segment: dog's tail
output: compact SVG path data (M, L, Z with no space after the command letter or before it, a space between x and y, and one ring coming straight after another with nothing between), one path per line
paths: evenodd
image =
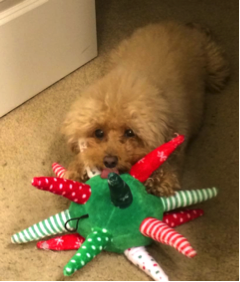
M206 87L209 91L214 92L220 92L224 87L229 77L230 73L230 69L228 60L224 51L216 42L213 37L209 29L198 24L194 23L187 23L187 27L196 29L203 35L206 60L206 69L207 73L206 80Z

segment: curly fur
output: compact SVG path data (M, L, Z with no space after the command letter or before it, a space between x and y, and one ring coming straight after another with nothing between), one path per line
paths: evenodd
M204 102L204 95L207 88L211 90L221 90L229 74L228 64L223 51L211 37L209 31L196 24L185 25L173 22L166 22L159 24L151 24L134 32L132 36L124 41L110 54L107 74L85 90L69 112L65 121L63 131L71 147L77 154L76 159L69 167L68 177L82 180L86 179L85 166L97 166L100 170L104 168L103 160L105 156L117 156L119 160L117 168L121 171L128 171L131 166L148 152L172 138L175 132L186 135L187 143L190 138L197 133L202 121ZM177 153L146 182L148 192L160 195L170 195L175 189L180 188L178 176L178 169L181 165L181 157L184 152L184 148ZM95 129L102 129L106 135L101 141L94 136ZM78 151L80 139L87 143L87 149L82 152ZM129 138L124 136L125 129L132 129L136 136Z

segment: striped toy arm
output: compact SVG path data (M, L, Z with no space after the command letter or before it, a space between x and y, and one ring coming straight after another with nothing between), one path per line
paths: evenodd
M160 199L163 205L164 211L165 212L173 210L182 207L184 207L199 203L210 199L217 196L218 192L217 188L213 187L213 188L200 189L194 190L185 190L176 192L175 195L168 197L161 197Z
M57 177L62 178L64 178L64 175L66 171L66 169L57 163L53 163L52 165L52 169L54 173L55 173Z
M61 212L42 221L29 227L28 228L17 233L12 236L11 239L12 243L17 243L19 244L28 242L41 239L45 237L66 232L65 225L66 222L70 219L70 215L68 210L64 210L66 211ZM68 225L68 229L71 229L71 226Z
M161 243L169 245L173 247L181 253L186 256L190 258L194 257L196 254L196 252L191 246L187 239L163 222L157 219L153 218L147 218L141 223L140 230L140 231L144 236L152 238L152 239Z

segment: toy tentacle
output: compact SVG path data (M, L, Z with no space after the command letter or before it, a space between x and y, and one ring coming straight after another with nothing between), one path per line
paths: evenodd
M196 252L191 246L187 239L163 222L154 218L146 218L142 223L140 227L140 231L143 235L151 238L161 243L169 245L173 247L181 253L188 257L193 258L196 254Z
M56 175L58 177L63 178L66 171L66 169L57 163L53 163L52 166L53 171Z
M146 250L145 247L141 246L142 247L136 247L125 250L124 253L128 260L130 260L133 264L137 266L141 269L148 275L156 281L168 281L168 278L162 269L159 265L150 255Z
M63 251L68 250L78 250L83 242L85 241L85 238L78 234L79 233L75 233L73 234L68 234L60 236L55 237L45 241L39 241L37 244L37 248L47 250Z
M176 148L178 146L184 141L184 136L182 135L178 135L177 137L166 143L157 148L151 152L133 166L132 167L130 171L130 174L141 182L143 182L147 180L156 169L167 160L168 157Z
M162 220L165 223L169 226L171 227L175 227L190 221L199 217L203 215L204 213L202 209L194 209L190 210L186 210L178 212L165 213Z
M32 181L32 185L39 189L51 192L62 196L69 199L70 200L79 204L83 204L87 202L87 201L91 195L91 190L90 186L86 184L80 183L70 180L60 178L50 177L35 177Z
M63 178L66 171L66 169L57 163L53 163L52 166L53 171L56 175L58 177ZM87 174L89 178L91 178L101 174L101 172L95 167L91 168L91 169L88 167L86 167Z
M80 248L71 259L64 268L64 274L65 276L69 276L89 262L98 254L104 250L111 241L112 240L112 236L111 235L106 229L94 228L93 233L89 234L85 241L81 246Z
M65 224L70 218L69 210L66 210L62 212L48 218L32 226L13 235L11 238L12 243L23 243L40 239L45 237L64 232L66 232L65 225L64 227ZM70 225L68 228L71 229Z
M108 178L108 183L110 191L111 200L113 204L117 207L122 208L126 208L132 204L133 198L131 191L129 187L122 179L118 174L114 173L109 173Z
M218 192L217 188L213 187L214 188L201 189L184 191L180 191L175 193L175 195L168 197L162 197L160 198L162 202L164 209L164 211L168 211L176 209L180 207L183 207L191 205L205 201L214 197L218 194Z

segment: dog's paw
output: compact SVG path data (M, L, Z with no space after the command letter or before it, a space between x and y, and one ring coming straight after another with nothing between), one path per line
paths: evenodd
M156 196L169 196L174 195L175 191L181 189L180 183L176 174L171 171L167 170L160 169L154 173L152 177L147 180L145 184L147 192Z

